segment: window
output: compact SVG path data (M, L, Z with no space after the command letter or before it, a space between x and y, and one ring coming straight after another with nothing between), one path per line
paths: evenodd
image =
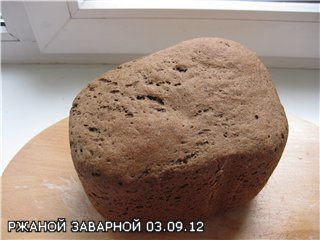
M160 1L144 0L133 1L129 0L80 0L64 2L57 1L47 2L25 2L24 6L37 43L42 53L85 54L145 54L150 53L187 39L204 36L214 36L228 38L240 42L256 52L259 56L274 62L289 61L303 61L313 66L317 66L318 57L319 27L319 3L285 2L237 1L191 0L164 0Z
M3 20L2 15L0 12L0 17L1 33L1 41L5 42L6 41L18 41L18 39L8 32L6 26L4 19Z

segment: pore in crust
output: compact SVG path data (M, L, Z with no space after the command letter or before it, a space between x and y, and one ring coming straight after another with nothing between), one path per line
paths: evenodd
M201 219L209 214L242 205L251 199L263 188L281 157L288 135L288 127L285 114L267 69L253 53L238 43L228 40L216 38L200 38L187 41L137 60L126 63L94 80L80 92L74 101L70 114L70 142L73 161L79 177L89 198L98 211L107 219L122 220L137 218L144 220L190 220Z

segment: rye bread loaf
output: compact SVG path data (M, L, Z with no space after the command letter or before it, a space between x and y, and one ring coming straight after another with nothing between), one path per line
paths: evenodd
M78 175L91 202L105 218L118 221L135 219L146 220L191 220L200 219L208 214L242 205L250 200L263 188L276 166L284 149L288 134L288 125L285 113L267 70L254 53L234 41L216 38L200 38L187 41L137 60L126 63L94 80L77 95L70 112L70 142L73 161Z

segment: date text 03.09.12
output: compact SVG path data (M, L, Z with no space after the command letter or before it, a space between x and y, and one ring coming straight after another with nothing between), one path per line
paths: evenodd
M191 222L187 223L187 224L180 221L168 221L167 223L163 223L159 221L148 221L145 226L147 232L196 232L204 232L204 223L201 221Z

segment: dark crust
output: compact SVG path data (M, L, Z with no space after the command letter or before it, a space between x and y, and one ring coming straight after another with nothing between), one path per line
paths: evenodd
M136 218L165 220L201 218L211 212L216 212L244 204L258 193L266 183L281 157L288 135L288 125L284 111L266 68L253 53L236 42L217 38L201 38L187 41L143 58L124 64L96 79L80 92L74 101L70 113L70 142L73 161L81 181L91 201L102 215L110 219L119 220Z

